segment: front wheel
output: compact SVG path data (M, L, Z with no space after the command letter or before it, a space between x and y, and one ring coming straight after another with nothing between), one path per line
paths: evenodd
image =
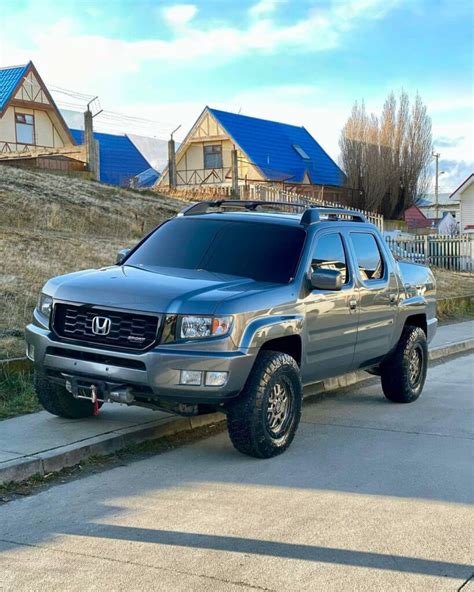
M415 401L421 394L426 378L428 362L428 350L426 336L422 328L406 325L395 350L391 355L381 366L381 379L383 392L387 399L399 403L409 403Z
M295 435L301 416L302 390L299 368L295 360L287 354L270 351L261 351L258 356L252 371L242 392L236 400L231 402L228 408L228 432L234 447L242 453L258 458L270 458L284 452L290 445Z

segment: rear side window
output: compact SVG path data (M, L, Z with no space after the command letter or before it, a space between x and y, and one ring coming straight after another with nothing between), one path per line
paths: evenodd
M312 267L313 271L320 269L331 269L339 271L341 274L343 283L347 283L348 279L346 257L344 248L340 234L333 233L318 238L312 260Z
M378 245L374 236L368 233L351 233L351 237L361 277L365 281L380 280L384 275L384 263Z

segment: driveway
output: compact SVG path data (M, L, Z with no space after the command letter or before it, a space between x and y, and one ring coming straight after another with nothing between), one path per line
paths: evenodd
M332 393L305 405L302 424L292 447L282 456L266 461L247 458L234 451L225 433L158 456L59 485L32 496L0 506L0 590L108 590L209 591L276 590L339 591L343 590L457 591L470 576L472 571L474 474L472 461L474 354L452 360L431 368L423 397L413 405L394 405L383 398L379 384L366 384L350 392ZM463 586L463 592L474 589L471 582Z

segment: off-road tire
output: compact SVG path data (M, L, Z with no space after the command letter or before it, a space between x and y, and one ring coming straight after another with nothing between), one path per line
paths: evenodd
M415 401L421 394L425 382L428 364L428 350L425 332L419 327L408 325L403 328L402 334L395 350L381 366L381 379L382 387L385 397L394 403L409 403ZM419 364L418 372L414 367ZM413 360L418 357L418 361Z
M84 418L92 416L94 412L94 408L91 402L86 400L76 399L63 387L48 381L42 373L36 372L34 380L36 394L41 405L50 413L63 418L72 419Z
M244 454L258 458L270 458L284 452L292 442L299 424L301 415L302 389L299 367L294 359L286 353L270 351L261 351L258 356L244 388L238 397L229 404L227 411L228 430L230 438L235 448ZM275 400L275 393L283 389L289 403L288 411L281 425L281 432L273 432L270 425L269 413L272 416L272 399Z

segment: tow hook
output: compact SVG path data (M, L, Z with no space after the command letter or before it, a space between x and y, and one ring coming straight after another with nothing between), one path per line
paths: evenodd
M94 416L98 416L99 412L99 406L97 392L97 388L95 385L91 385L91 399L93 406L93 414Z

